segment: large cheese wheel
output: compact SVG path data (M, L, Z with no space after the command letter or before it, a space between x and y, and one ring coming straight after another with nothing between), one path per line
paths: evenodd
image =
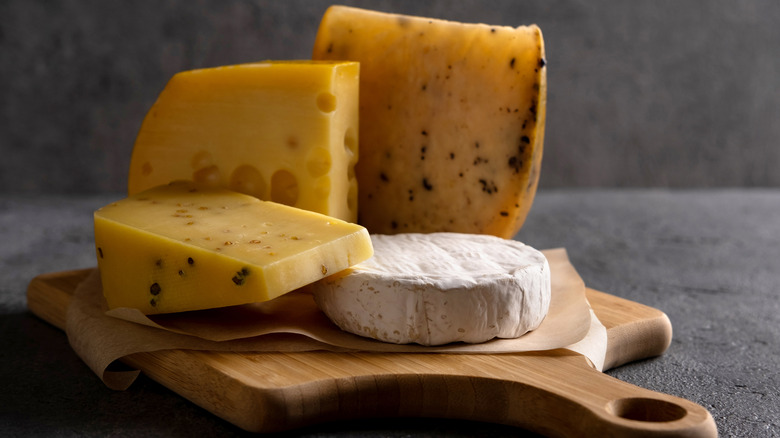
M453 342L479 343L495 338L516 338L538 327L548 312L551 292L550 268L544 254L522 243L493 236L452 233L371 235L375 255L370 259L311 285L316 302L328 317L343 330L359 335L397 344L414 343L425 345L440 345Z
M536 25L512 27L469 24L335 6L328 9L321 22L313 51L313 59L360 61L360 159L355 168L359 187L359 222L372 233L386 234L442 231L491 234L507 238L514 236L522 225L532 204L539 179L543 144L546 102L546 63L542 33Z

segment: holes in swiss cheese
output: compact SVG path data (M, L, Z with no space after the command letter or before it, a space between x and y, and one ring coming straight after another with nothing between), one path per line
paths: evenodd
M210 186L218 186L222 179L220 170L217 166L213 164L213 159L211 155L208 151L201 150L194 155L191 160L191 165L194 170L192 175L192 179L194 182L204 184Z
M326 92L322 92L317 96L316 100L318 109L324 113L328 113L333 112L336 108L337 103L336 98L333 94Z
M219 169L216 165L212 165L194 171L192 175L192 180L197 183L204 184L210 186L218 186L221 180L221 173Z
M213 163L212 155L208 151L202 150L193 155L191 159L191 165L193 169L200 169L211 166Z
M353 128L351 128L346 130L344 138L344 145L348 156L352 157L356 155L357 147L358 147L356 135Z
M346 154L348 158L348 163L347 167L348 175L348 180L351 182L355 177L355 170L354 168L357 161L358 142L356 137L355 130L351 128L348 128L345 133L344 138L344 145Z
M229 188L235 191L253 196L262 199L264 198L266 191L266 183L258 169L253 166L244 164L238 167L231 174L229 182Z
M291 206L294 206L297 202L299 194L299 188L297 178L289 171L283 169L277 171L272 175L271 182L271 201Z

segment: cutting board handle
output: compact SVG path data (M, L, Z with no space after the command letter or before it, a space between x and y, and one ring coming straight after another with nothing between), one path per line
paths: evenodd
M485 358L475 355L455 359L462 364L445 372L404 374L398 373L355 375L293 388L285 388L255 404L254 415L243 415L237 424L250 431L273 432L330 421L373 418L414 417L459 419L504 424L551 437L670 437L709 438L719 436L712 415L700 405L684 399L641 388L584 366L581 357L562 349L543 354L502 355ZM369 369L387 362L368 354L354 356ZM404 366L418 361L428 363L428 356L401 355L397 360ZM337 361L331 353L322 353ZM505 363L495 367L497 361Z
M718 437L717 427L711 414L702 406L685 399L645 389L622 381L592 369L573 366L561 371L560 362L554 372L537 371L528 373L525 377L515 378L515 384L508 387L506 378L501 380L508 390L504 397L508 398L505 405L513 407L505 412L506 418L499 420L493 411L491 420L521 427L550 436L582 436L583 432L590 436L633 437ZM495 391L496 385L484 382L484 387L491 386Z

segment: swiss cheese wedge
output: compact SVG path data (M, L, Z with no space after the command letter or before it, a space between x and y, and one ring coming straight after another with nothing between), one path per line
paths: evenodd
M521 227L532 204L539 179L543 145L546 103L546 63L542 34L537 26L506 27L462 23L385 13L332 5L321 20L313 51L313 59L360 61L360 160L356 168L359 187L359 221L373 233L429 232L444 231L491 234L505 238L512 237Z
M147 190L99 209L94 214L95 242L104 295L110 308L123 307L136 308L147 314L189 311L265 301L340 271L371 257L373 250L367 231L361 226L316 213L254 198L240 193L198 185L190 182L176 182Z
M354 166L358 157L358 88L359 66L356 62L270 61L181 72L170 80L143 121L133 149L129 174L129 195L176 180L188 180L220 187L354 222L357 214L357 182L354 175Z

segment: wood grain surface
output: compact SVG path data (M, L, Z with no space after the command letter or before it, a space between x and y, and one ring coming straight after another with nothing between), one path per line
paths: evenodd
M397 417L423 417L454 418L507 424L550 436L668 436L702 437L718 436L714 420L706 409L688 400L648 390L626 383L595 370L583 356L565 349L550 351L492 355L306 352L302 353L245 353L175 350L135 354L124 358L123 362L213 413L249 431L275 432L323 422L356 418ZM668 317L659 310L588 288L587 296L596 314L607 329L608 345L605 368L615 367L629 362L662 354L671 342L672 329ZM72 292L91 270L81 270L43 274L32 280L28 288L28 306L32 313L64 330L66 311Z

